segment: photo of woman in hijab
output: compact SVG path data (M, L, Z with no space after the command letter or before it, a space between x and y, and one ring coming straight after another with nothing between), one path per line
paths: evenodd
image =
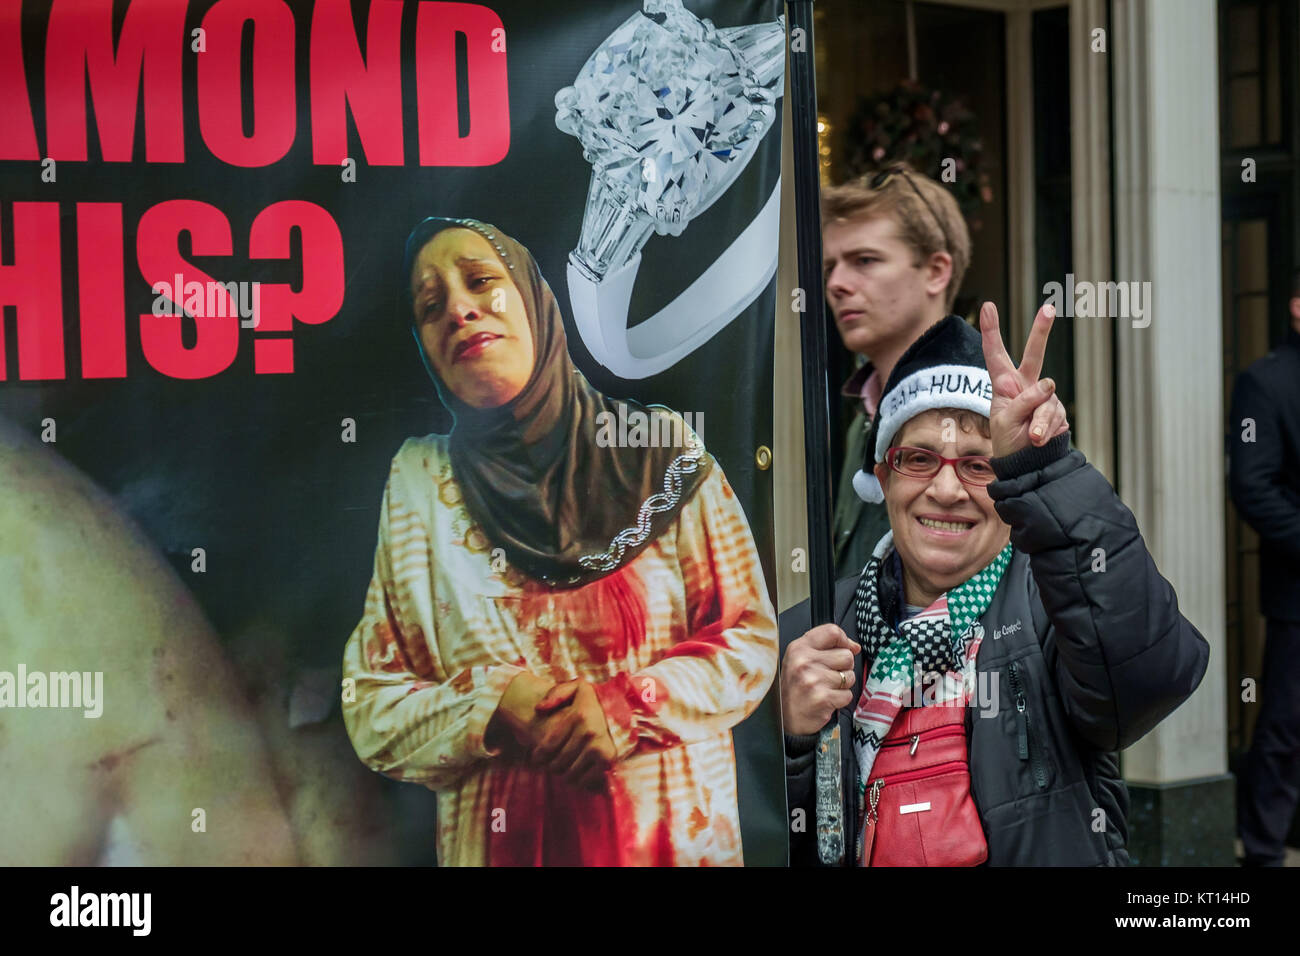
M777 625L748 521L723 472L679 414L653 410L684 441L652 447L619 447L599 438L604 413L617 417L620 403L593 389L570 360L559 305L528 250L493 226L474 220L429 218L407 239L404 265L412 330L427 369L455 422L449 433L408 439L394 457L382 503L374 570L362 618L347 643L344 661L344 716L354 749L367 766L396 779L424 785L436 792L440 865L735 865L743 863L731 729L759 706L777 665Z

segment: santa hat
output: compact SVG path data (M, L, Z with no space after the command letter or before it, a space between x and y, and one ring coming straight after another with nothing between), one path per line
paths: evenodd
M885 387L874 421L875 447L866 449L863 465L853 478L854 490L863 501L878 503L884 500L883 490L873 472L873 463L880 463L895 437L907 421L927 410L942 408L962 409L989 418L993 391L990 376L986 370L980 333L958 316L950 315L931 327L907 349L893 370Z

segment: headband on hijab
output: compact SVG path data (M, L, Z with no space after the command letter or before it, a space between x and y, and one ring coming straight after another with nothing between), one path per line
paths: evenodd
M618 406L625 403L628 415L645 406L612 400L593 388L571 362L559 304L528 249L494 227L478 220L431 217L419 222L406 241L403 274L408 306L406 314L426 368L443 402L456 418L449 436L450 461L470 513L493 545L502 547L511 563L530 576L556 587L578 587L626 565L671 525L712 468L712 459L698 442L681 447L604 447L596 441L602 411L618 417ZM417 255L437 234L452 228L470 229L489 242L522 296L534 345L534 369L519 395L497 408L476 408L463 402L435 372L421 342L410 303L410 276Z

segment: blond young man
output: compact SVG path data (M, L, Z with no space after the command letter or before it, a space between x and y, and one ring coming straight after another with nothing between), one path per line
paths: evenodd
M971 236L954 198L942 185L900 163L822 192L823 251L826 298L844 347L866 359L841 390L855 411L847 433L832 525L836 576L859 573L890 524L884 506L865 503L853 492L852 479L861 462L883 386L900 357L923 332L950 313L971 257Z

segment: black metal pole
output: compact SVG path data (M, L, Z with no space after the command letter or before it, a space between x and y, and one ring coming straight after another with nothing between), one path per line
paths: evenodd
M798 280L805 308L801 316L802 379L807 490L808 552L811 621L814 626L832 622L834 590L829 436L829 389L827 365L827 333L824 313L816 95L814 61L812 0L787 0L788 28L794 168ZM820 731L816 759L816 833L819 857L823 863L836 865L844 862L844 832L842 816L841 751L838 715L834 715L828 725Z
M802 374L808 525L808 563L812 620L814 625L832 622L834 585L831 531L831 488L829 442L829 395L827 361L827 331L824 315L816 95L814 69L812 9L813 0L788 0L787 5L791 43L791 95L798 279L805 308L801 316Z

